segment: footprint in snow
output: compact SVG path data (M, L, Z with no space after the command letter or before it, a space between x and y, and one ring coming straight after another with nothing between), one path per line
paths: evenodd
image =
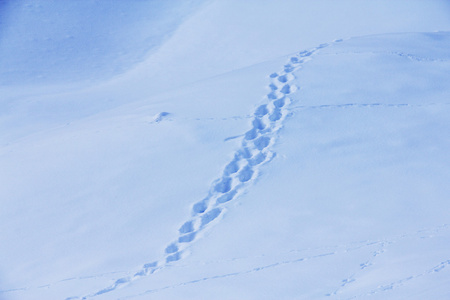
M201 225L202 227L206 225L215 219L221 214L222 210L219 208L215 208L211 210L203 215L202 214L201 221Z
M256 109L254 114L256 114L254 115L260 118L267 114L268 112L267 106L266 105L262 105L260 106Z
M221 193L225 193L231 190L231 186L232 180L230 177L223 177L216 185L214 189L216 190L214 191Z
M286 73L290 73L294 71L295 69L295 67L290 64L286 64L284 67L284 72Z
M288 80L288 79L287 75L283 75L278 77L278 81L282 83L286 83Z
M219 204L221 204L230 201L236 196L237 192L236 190L231 190L231 191L223 195L218 198L217 197L216 203Z
M166 261L166 263L168 263L180 260L181 258L181 253L179 252L175 252L174 254L167 256Z
M252 177L254 173L253 168L252 170L251 166L247 165L241 170L238 176L239 181L241 182L245 182L249 181Z

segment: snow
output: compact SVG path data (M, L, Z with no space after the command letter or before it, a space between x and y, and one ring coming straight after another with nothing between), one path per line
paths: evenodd
M2 61L17 77L2 68L0 115L0 204L0 299L367 299L447 299L449 274L449 158L449 95L450 43L448 5L445 1L376 1L284 1L275 3L271 1L195 1L189 4L139 1L133 6L107 7L111 15L126 10L121 30L105 16L96 19L94 12L107 9L99 2L72 3L70 11L51 2L9 4L8 16L21 15L20 22L11 17L0 51L7 54ZM86 9L85 5L92 6L92 14L84 16L96 25L91 33L81 25L75 45L80 57L42 68L52 58L39 54L43 47L63 47L51 55L70 56L70 47L58 42L26 44L37 33L42 41L69 31L69 23ZM81 39L97 36L107 39L106 30L121 33L104 56L90 50ZM25 30L36 20L29 12L47 5L55 10L34 12L59 26L37 32ZM17 54L7 47L21 41L13 30L23 30L25 37ZM78 59L99 64L94 66L78 64ZM156 10L147 18L142 9ZM36 69L47 75L36 79ZM152 23L164 27L155 33ZM65 18L51 20L61 13ZM138 29L140 34L128 35Z
M200 5L202 1L186 1L172 0L170 4L164 1L151 1L113 2L109 4L100 4L96 1L63 2L55 0L20 1L6 2L5 14L7 18L3 25L2 40L0 44L0 52L2 53L0 82L10 85L23 84L40 84L48 82L59 83L74 81L100 80L125 71L132 65L140 61L168 38L189 13Z

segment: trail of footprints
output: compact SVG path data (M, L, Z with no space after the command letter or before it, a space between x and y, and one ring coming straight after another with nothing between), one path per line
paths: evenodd
M292 73L300 68L302 64L310 60L312 55L320 49L330 44L323 44L308 51L303 51L291 57L281 72L270 74L269 93L265 96L266 102L256 108L251 119L251 128L242 136L242 144L236 151L232 160L225 166L221 177L214 181L206 197L193 205L190 218L179 228L178 238L166 246L163 259L143 265L134 275L117 279L114 284L95 293L81 298L86 299L112 291L142 277L149 275L169 264L181 259L186 249L199 235L206 228L223 214L225 205L239 196L243 191L258 175L260 166L268 162L274 157L275 153L270 150L275 141L276 135L288 113L288 107L292 100L289 96L298 89L292 82L295 77ZM76 297L65 299L80 299Z

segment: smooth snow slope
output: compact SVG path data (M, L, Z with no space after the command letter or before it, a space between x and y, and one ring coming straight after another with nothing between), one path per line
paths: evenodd
M66 84L81 81L87 83L107 79L114 75L125 71L138 62L142 61L148 53L161 45L186 18L191 13L202 4L202 0L140 1L96 1L92 0L76 1L39 0L32 1L16 0L14 1L2 1L0 5L0 85L41 85L49 82L61 84Z
M312 62L298 51L341 37L390 32L450 30L445 1L385 3L381 6L347 0L337 7L333 1L306 1L258 2L212 1L181 25L170 40L138 67L109 82L76 90L54 87L51 81L34 88L2 86L0 200L1 244L0 299L60 299L86 297L100 299L141 298L169 299L308 298L384 296L380 291L392 289L392 298L420 296L446 299L444 282L448 280L448 228L446 196L448 139L448 87L448 33L379 36L347 40L315 49ZM216 188L230 175L238 194L218 199L227 188ZM178 240L190 234L189 221L196 235L193 240ZM227 168L239 154L238 171ZM242 154L245 142L255 155ZM257 107L269 103L270 115ZM264 121L264 128L253 120L255 115ZM337 19L326 21L332 10ZM291 58L292 69L282 67ZM280 101L285 93L293 101ZM197 208L206 203L206 214ZM235 21L240 30L230 30Z

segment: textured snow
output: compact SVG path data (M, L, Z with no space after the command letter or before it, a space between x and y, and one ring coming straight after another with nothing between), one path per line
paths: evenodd
M8 16L0 47L2 70L0 74L0 206L0 299L366 299L448 299L450 228L449 212L450 88L450 23L446 1L340 1L229 1L186 2L140 1L132 5L106 7L94 0L59 8L55 1L4 2L1 16ZM51 38L71 30L78 13L95 25L91 33L80 23L73 47ZM82 38L109 38L106 29L117 33L115 44L99 56ZM30 29L38 16L54 26ZM123 11L123 27L108 17ZM68 57L72 50L80 55L58 64L57 57ZM92 12L84 16L85 6L92 6ZM96 11L109 11L96 19ZM61 48L45 55L40 51ZM99 49L108 44L97 40ZM144 9L154 9L148 17Z

